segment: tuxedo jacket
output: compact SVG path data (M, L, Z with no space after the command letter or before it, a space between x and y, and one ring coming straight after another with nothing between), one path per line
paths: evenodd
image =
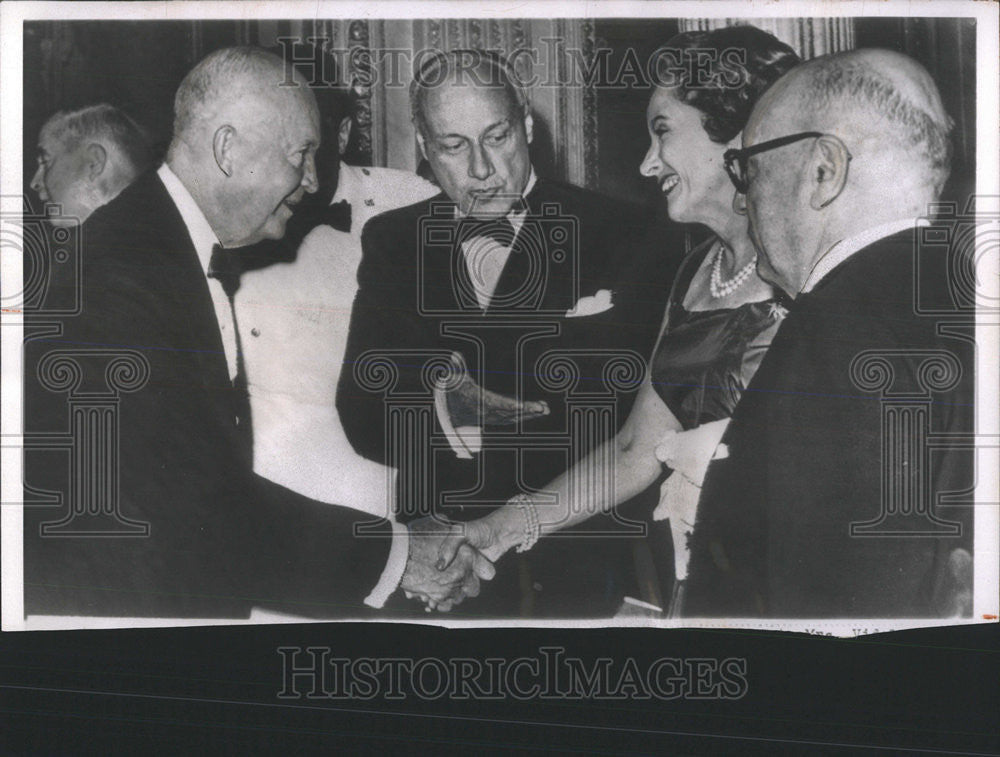
M915 314L912 229L870 244L833 269L813 290L795 299L758 371L736 409L723 441L729 448L728 458L712 461L705 480L694 535L685 614L689 616L760 617L909 617L951 614L956 593L971 579L971 567L958 550L972 555L972 512L970 494L958 494L973 485L970 451L947 447L928 453L924 466L918 452L922 435L973 432L973 349L971 328L938 329L941 318ZM892 510L927 507L928 498L951 492L952 504L930 508L932 517L901 517ZM947 297L944 278L920 283ZM927 477L925 498L919 498L919 466ZM927 359L935 360L941 373L927 370Z
M481 517L518 492L540 490L597 442L609 438L626 418L656 337L673 272L683 255L682 235L677 227L656 228L656 248L639 246L650 232L649 223L635 207L576 187L539 178L526 200L528 214L514 242L489 307L481 310L470 288L454 206L444 195L373 218L365 229L345 365L338 390L338 409L349 439L362 456L400 466L400 518L425 513L427 507L460 521ZM391 450L406 433L418 446L436 427L398 428L386 435L387 402L430 408L429 361L455 351L462 354L473 378L488 389L525 400L546 400L551 414L516 426L484 428L481 452L460 460L448 446L439 446L402 460ZM552 538L529 554L536 564L551 556L552 567L535 570L527 584L552 596L564 595L560 613L582 615L607 613L615 589L586 556L603 545L576 536L577 550L555 546L568 540ZM569 405L613 408L613 421L595 421L591 444L568 445L571 434ZM566 316L580 300L603 291L611 293L613 307L597 313ZM364 356L387 355L392 367L392 385L373 384L378 364ZM620 351L630 356L620 365L633 381L609 382L609 368ZM621 536L624 529L608 517L599 517L580 530L609 530ZM486 607L501 580L519 571L508 566L474 603ZM519 611L497 607L497 612L528 613L522 601ZM588 561L597 573L587 576Z
M147 527L147 536L40 536L42 524L60 521L77 503L25 508L25 613L187 617L243 617L254 604L319 617L362 613L362 599L377 583L389 552L388 523L370 524L368 538L355 537L355 522L370 519L351 510L306 499L254 475L240 441L229 374L208 283L179 212L155 172L142 177L109 204L95 212L82 229L82 314L58 320L62 332L26 342L26 427L29 432L65 433L69 427L67 394L45 388L35 374L49 352L66 351L83 367L76 393L108 391L105 366L123 351L148 368L148 380L135 390L120 391L114 425L119 459L115 469L99 472L117 479L117 502L102 496L102 507L118 510L104 525L121 532L120 519ZM31 490L69 492L67 460L58 454L28 451L26 485ZM92 525L92 521L77 521L71 532Z

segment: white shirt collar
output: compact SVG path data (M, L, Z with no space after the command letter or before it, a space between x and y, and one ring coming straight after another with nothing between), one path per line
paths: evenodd
M532 166L530 169L529 178L527 183L523 191L522 196L525 197L532 191L537 181L537 177Z
M815 264L799 294L809 292L834 269L853 255L877 241L909 228L929 225L929 221L924 218L906 218L892 221L869 228L855 235L836 242Z
M203 269L207 274L213 246L220 243L210 224L188 190L165 162L158 170L157 173L180 214L195 248Z
M361 168L349 165L340 160L338 176L338 186L331 200L331 204L357 197L361 194Z

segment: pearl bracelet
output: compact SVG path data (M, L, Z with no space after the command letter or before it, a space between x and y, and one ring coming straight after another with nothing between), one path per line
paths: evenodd
M539 539L541 529L536 506L526 494L521 493L510 499L509 504L515 505L524 516L525 520L524 539L515 549L520 553L525 552L532 548Z

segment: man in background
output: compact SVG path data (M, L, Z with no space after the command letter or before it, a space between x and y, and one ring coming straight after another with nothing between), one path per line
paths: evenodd
M366 458L400 467L401 519L433 513L460 521L478 518L520 493L538 488L616 431L614 420L568 449L565 442L572 434L567 390L591 393L588 402L615 407L620 425L635 393L605 382L604 366L624 351L640 363L651 350L662 315L672 268L670 249L683 250L679 238L661 237L658 259L644 270L646 280L662 282L651 298L632 297L619 278L626 261L616 255L645 225L643 215L628 204L536 175L529 153L534 124L526 94L506 59L480 50L455 50L430 59L411 84L411 109L420 147L441 188L438 196L375 218L366 226L347 353L336 402L350 442ZM463 612L496 617L611 616L619 605L631 573L629 528L599 515L585 527L527 553L504 558L514 561L480 599L463 607ZM513 397L515 409L503 423L478 423L480 405L459 413L427 383L431 366L468 368L469 376L503 403ZM368 384L385 377L388 390L414 411L387 434L388 396ZM581 377L574 388L556 386L564 355ZM431 434L451 445L428 449ZM432 420L426 428L416 415L430 410ZM615 535L598 539L598 529Z
M61 111L49 118L40 131L38 142L38 166L30 185L46 206L49 220L56 226L72 226L83 223L95 209L108 203L150 166L152 159L150 145L141 128L123 111L109 104L100 104L73 111ZM58 213L53 206L60 206Z

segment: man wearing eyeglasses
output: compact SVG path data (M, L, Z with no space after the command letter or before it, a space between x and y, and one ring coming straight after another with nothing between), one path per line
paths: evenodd
M748 215L752 238L759 250L759 273L789 295L789 313L738 408L723 441L729 456L712 463L705 481L694 538L686 613L692 616L807 618L942 617L971 613L972 560L971 497L956 495L974 484L966 452L929 447L925 439L972 432L973 389L972 327L955 324L941 330L942 316L921 316L915 306L914 254L929 205L937 200L950 171L948 138L951 124L929 73L908 57L883 50L863 50L815 59L789 72L760 99L743 134L744 149L728 151L725 165L736 188L735 207ZM947 280L919 281L921 298L948 301Z

